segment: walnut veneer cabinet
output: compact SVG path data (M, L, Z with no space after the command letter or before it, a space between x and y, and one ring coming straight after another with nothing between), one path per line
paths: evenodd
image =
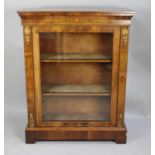
M33 143L39 140L112 140L118 143L126 143L126 134L127 130L124 121L126 74L127 67L128 45L128 41L129 27L131 23L131 19L134 14L132 10L110 10L106 9L90 10L56 10L33 10L19 11L18 13L22 20L24 36L24 43L27 89L28 121L28 125L26 129L26 143Z

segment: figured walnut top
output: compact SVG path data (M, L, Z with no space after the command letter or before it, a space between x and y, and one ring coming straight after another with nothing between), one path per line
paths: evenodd
M44 8L42 9L26 9L22 11L18 11L18 13L22 20L22 24L37 25L44 25L48 26L53 25L89 25L87 26L94 25L110 26L115 25L130 25L130 21L135 12L128 9L122 9L98 8L50 8Z
M103 15L120 16L132 16L136 13L135 12L129 9L123 8L41 8L37 9L27 9L19 11L18 12L18 13L20 16L25 15L55 15L84 15L82 14L89 15L94 15L98 16L102 15L103 17Z

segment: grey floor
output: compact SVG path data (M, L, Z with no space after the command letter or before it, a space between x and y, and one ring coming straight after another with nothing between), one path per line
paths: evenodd
M128 135L127 133L128 139L127 144L116 144L113 142L70 142L72 141L66 142L38 142L34 144L25 144L24 129L25 129L26 121L26 113L25 108L19 107L17 110L17 107L13 106L5 106L5 155L93 155L97 154L98 155L102 154L107 155L150 155L150 118L142 116L142 115L133 116L127 114L126 119L126 123L128 130Z

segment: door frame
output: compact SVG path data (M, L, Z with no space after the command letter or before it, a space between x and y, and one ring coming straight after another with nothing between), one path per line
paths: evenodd
M91 127L103 127L108 126L108 127L112 126L116 126L117 103L118 102L117 98L118 92L118 83L119 63L119 56L120 36L120 27L116 27L88 26L90 27L82 26L52 26L48 27L34 27L32 28L33 36L33 53L34 75L35 91L35 95L36 115L36 122L37 126L53 126L57 127L62 126L62 127L67 126L83 127L82 126L86 127L90 126ZM112 64L112 79L111 94L110 113L110 121L43 121L42 106L41 83L40 70L40 54L39 37L39 33L41 33L42 32L66 32L78 33L82 32L97 33L113 33L113 43Z

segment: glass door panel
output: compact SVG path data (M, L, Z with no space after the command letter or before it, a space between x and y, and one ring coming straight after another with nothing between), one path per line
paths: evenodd
M39 33L40 55L41 84L42 106L43 120L46 121L110 121L111 94L112 82L112 63L113 41L113 33L47 33Z

